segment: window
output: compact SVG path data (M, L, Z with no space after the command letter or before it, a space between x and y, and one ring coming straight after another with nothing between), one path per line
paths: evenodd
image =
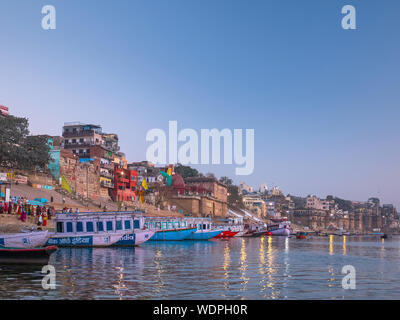
M206 230L206 224L203 224L203 228L201 229Z
M67 222L66 226L67 224L67 232L73 232L73 227L72 222Z
M112 231L113 229L113 225L112 221L107 221L106 224L107 231Z
M122 230L122 221L121 220L117 220L116 223L116 230Z
M61 222L57 222L56 227L57 233L63 233L63 223Z
M98 221L97 224L97 230L101 232L104 231L103 221L102 223L102 221Z
M89 232L93 232L94 230L93 222L87 222L86 225L86 231Z
M138 220L134 220L134 229L140 229L140 221Z
M130 220L125 220L124 223L125 230L130 230L131 228L131 224Z
M76 228L77 232L83 232L83 223L81 222L77 222Z

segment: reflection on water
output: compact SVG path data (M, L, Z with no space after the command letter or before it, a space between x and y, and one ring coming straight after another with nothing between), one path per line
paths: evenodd
M294 238L274 237L250 238L235 238L228 241L213 240L209 241L157 242L148 243L136 248L102 248L60 249L51 257L50 262L56 269L56 290L43 290L41 286L41 266L26 266L16 265L0 266L0 297L11 299L188 299L374 299L382 298L400 299L400 237L395 237L384 240L377 237L344 237L330 236L302 240ZM344 290L341 285L343 275L341 271L344 265L353 265L356 269L356 290Z

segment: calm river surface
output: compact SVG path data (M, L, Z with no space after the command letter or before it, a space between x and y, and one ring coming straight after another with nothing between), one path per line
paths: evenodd
M62 248L51 256L50 262L56 269L56 290L45 290L41 287L41 267L23 266L0 266L0 299L400 299L400 237L394 237L382 240L378 237L342 237L334 236L300 240L293 237L233 238L228 241L214 240L209 241L155 242L148 242L136 248L114 248L76 249ZM353 265L356 271L356 290L346 290L342 288L342 268L346 265Z

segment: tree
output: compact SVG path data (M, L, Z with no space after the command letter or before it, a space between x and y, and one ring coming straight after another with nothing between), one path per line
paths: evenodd
M219 181L227 186L229 186L233 184L233 180L225 176L222 176L219 180Z
M216 178L214 174L215 173L210 173L210 172L206 174L206 177L209 178Z
M23 149L22 145L24 140L29 133L28 126L28 120L25 118L19 118L11 116L6 117L0 117L0 165L6 167L15 167L19 165L20 159L23 154Z
M23 157L21 159L20 167L27 170L35 170L37 169L42 170L46 170L48 164L50 160L50 148L48 144L48 138L44 136L28 136L24 141L22 146L24 151Z
M29 136L28 121L26 118L21 118L10 116L6 117L0 119L0 166L29 170L40 169L45 170L50 160L48 141L47 136Z
M183 180L184 179L188 177L199 177L200 175L200 173L196 169L189 167L191 166L186 166L178 163L175 167L174 169L175 173L177 173L182 176Z

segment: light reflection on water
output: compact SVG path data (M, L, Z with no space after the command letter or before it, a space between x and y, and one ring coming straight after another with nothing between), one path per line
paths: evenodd
M394 237L384 240L377 237L336 237L332 236L302 240L294 238L274 237L250 238L235 238L228 241L214 240L210 241L150 242L136 248L103 248L61 249L51 257L50 262L56 269L57 290L44 291L41 286L41 266L0 266L0 297L11 299L219 299L391 299L400 299L400 237ZM343 290L341 284L344 275L340 272L344 265L353 265L356 269L356 290Z

